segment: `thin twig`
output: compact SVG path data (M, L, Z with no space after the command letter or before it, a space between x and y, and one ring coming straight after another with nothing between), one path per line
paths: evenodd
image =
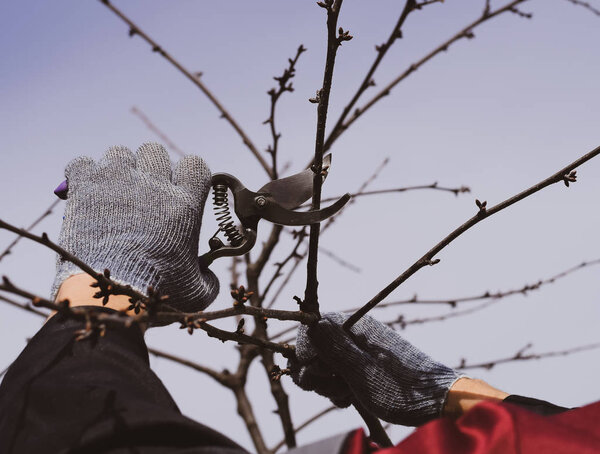
M3 295L0 295L0 300L10 305L24 310L28 312L33 313L39 316L48 317L50 314L35 308L28 302L19 302L9 298Z
M272 88L267 92L270 97L270 114L268 119L262 123L269 125L272 137L272 144L268 146L267 151L272 157L271 175L273 179L278 179L278 174L277 157L279 140L282 134L277 132L275 124L275 113L277 102L283 93L294 91L293 85L290 81L295 75L295 66L301 54L307 50L302 44L297 49L295 57L288 59L288 67L284 69L283 75L273 78L278 84L278 88Z
M281 293L286 286L287 286L296 270L298 269L302 259L306 256L306 252L300 254L300 257L295 259L295 261L288 273L273 296L270 302L265 306L270 309L278 300Z
M480 301L489 299L498 300L511 296L519 294L526 295L530 292L537 290L546 285L551 284L560 279L569 275L574 272L583 268L595 265L600 264L600 259L596 259L591 261L585 261L548 278L539 280L531 284L526 284L519 288L496 292L486 291L477 295L454 298L430 299L420 299L415 294L413 298L377 304L378 309L400 305L426 305L430 304L437 305L449 305L455 308L459 303ZM347 309L346 312L354 312L360 308Z
M393 88L426 63L439 54L448 50L451 45L464 38L469 39L474 38L473 30L478 26L494 17L506 12L510 12L515 13L515 6L528 0L514 0L504 6L492 11L483 14L476 20L469 24L449 39L445 41L433 50L419 60L412 64L403 72L389 83L372 98L361 107L355 109L352 115L336 129L332 131L327 139L326 144L325 151L329 150L331 146L340 136L344 132L359 118L377 102L390 94Z
M402 38L402 27L410 12L413 11L416 4L415 0L406 0L404 7L386 42L375 47L377 55L355 93L349 102L344 108L340 116L331 131L324 145L325 150L328 150L337 137L343 129L344 122L348 115L356 104L358 100L369 87L375 86L375 82L372 77L388 51L397 39Z
M587 9L597 16L600 16L600 9L598 9L593 6L589 3L584 1L578 0L566 0L573 4L579 6L581 6Z
M479 210L473 217L457 228L442 240L376 295L360 309L349 317L343 327L348 330L353 324L374 307L405 281L423 267L436 264L439 260L434 260L435 256L448 245L462 234L481 221L506 208L551 185L562 181L567 186L576 180L576 173L575 169L589 160L600 154L600 146L599 146L544 180L498 204L488 209L487 203L476 200Z
M445 321L449 319L471 314L483 310L496 302L495 300L491 300L474 307L468 309L452 311L441 315L411 319L406 320L403 314L400 315L394 320L384 323L393 328L396 327L400 327L400 329L405 329L409 325L430 323L431 322Z
M129 35L132 36L138 35L151 46L152 51L161 55L204 93L219 111L221 115L234 129L242 139L243 142L256 158L260 164L270 177L272 177L271 170L267 162L247 135L239 125L216 97L200 79L199 74L193 74L188 70L168 53L156 42L151 38L120 10L113 5L109 0L99 0L129 26Z
M579 346L563 350L540 353L523 353L527 350L532 347L532 343L527 345L521 349L513 356L479 363L468 364L465 358L461 359L461 363L454 368L463 370L479 368L490 369L499 364L502 364L519 361L536 360L550 357L565 356L576 353L600 348L600 343Z
M293 259L297 259L301 257L298 253L298 249L304 241L305 237L307 236L305 227L299 230L292 232L296 241L292 250L284 259L276 263L275 264L275 271L269 280L262 293L260 297L260 302L261 306L275 281L282 275L282 271L289 261Z
M61 199L55 199L52 203L41 215L26 228L27 231L31 231L34 228L44 219L52 213L54 208L60 203ZM12 249L23 237L19 236L14 239L2 253L0 253L0 261L6 256L10 254Z
M154 356L166 359L193 369L209 376L215 380L222 385L227 386L227 382L224 378L224 374L185 358L160 350L153 348L148 348L148 352Z
M333 406L328 407L309 418L305 421L296 427L294 430L296 434L323 416L333 411L338 409L338 407L331 405ZM281 440L278 444L274 446L271 450L272 453L275 453L285 445L285 440Z
M167 147L180 156L184 158L185 153L174 144L167 135L160 130L140 109L135 106L133 106L130 110L133 114L139 118L147 127L151 131L159 137L162 143L164 143Z
M455 187L457 188L445 187L439 186L437 182L427 185L420 185L403 187L388 189L384 189L358 192L351 194L352 199L359 197L371 195L377 195L393 193L398 193L416 190L434 190L453 193L456 196L462 193L467 193L471 192L469 187L465 186ZM321 202L327 202L336 200L340 197L329 197L321 200ZM347 205L351 202L349 201Z
M328 257L339 265L350 270L351 271L359 274L362 272L361 268L343 259L333 252L327 249L322 246L320 246L319 250L321 254Z

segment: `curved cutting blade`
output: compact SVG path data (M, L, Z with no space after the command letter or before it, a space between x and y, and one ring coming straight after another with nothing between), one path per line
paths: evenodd
M311 168L290 176L271 181L256 192L261 193L268 193L282 207L288 209L292 209L296 208L311 198L313 193L313 182L314 174ZM323 159L323 180L324 180L331 165L331 154L327 154Z

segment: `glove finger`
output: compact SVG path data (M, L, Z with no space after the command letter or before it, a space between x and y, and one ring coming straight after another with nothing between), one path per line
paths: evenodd
M150 142L142 144L137 150L136 155L137 169L142 172L155 176L162 179L166 179L170 181L171 177L171 164L167 150L162 145L157 143Z
M105 172L110 172L111 175L118 174L127 174L132 169L136 167L136 162L135 155L126 146L112 146L106 151L104 155L98 163L98 170Z
M65 176L68 182L68 196L77 188L79 184L89 181L96 168L96 164L93 159L85 156L80 156L70 161L65 168Z
M211 174L209 169L203 159L197 156L188 155L182 158L176 165L173 176L173 183L178 186L184 189L198 200L203 207L209 191L211 182Z

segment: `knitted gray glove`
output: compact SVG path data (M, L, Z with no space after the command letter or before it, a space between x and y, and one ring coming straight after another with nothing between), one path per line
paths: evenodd
M354 399L376 416L388 422L410 426L417 426L440 416L448 390L461 375L444 365L433 360L400 336L397 332L368 316L363 317L351 328L352 338L341 326L349 316L338 313L323 314L321 320L310 327L302 326L298 332L296 348L297 361L291 361L289 365L293 381L303 389L315 391L329 398L338 406L346 406Z
M214 300L219 290L218 278L209 270L200 268L198 260L198 246L202 214L211 183L211 174L203 160L196 156L187 156L181 159L172 173L168 153L160 144L145 143L134 154L126 147L118 146L110 148L98 163L87 157L76 158L67 165L65 173L68 183L68 193L64 219L59 238L60 245L99 272L109 269L114 280L146 294L148 286L169 297L168 305L182 311L201 311ZM65 278L82 272L78 267L58 257L57 271L52 290L53 298Z

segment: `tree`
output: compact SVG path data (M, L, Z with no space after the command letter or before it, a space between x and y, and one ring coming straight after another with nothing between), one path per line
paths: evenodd
M532 82L526 68L533 68L535 64L518 60L513 68L502 68L506 76L481 83L482 79L500 68L500 64L489 72L474 63L468 68L461 67L460 63L477 61L468 53L475 52L478 57L484 56L489 65L494 64L498 43L484 42L485 48L471 49L491 26L501 27L517 35L523 34L536 24L520 20L529 18L529 12L521 8L531 8L543 16L546 10L555 15L561 27L557 33L559 37L553 44L594 42L595 35L590 31L589 38L569 35L565 17L575 17L583 23L593 17L583 13L599 14L593 5L577 1L570 1L580 8L571 11L558 6L551 8L546 5L528 6L530 2L523 0L494 4L488 2L473 2L459 7L437 1L409 2L401 6L391 5L388 11L384 5L366 8L359 13L375 14L378 21L393 13L397 16L388 24L389 30L377 30L375 53L367 54L365 49L373 44L367 29L363 35L360 31L361 21L345 17L345 12L354 7L339 1L321 3L313 8L310 25L317 39L302 43L310 50L305 54L297 41L292 46L285 40L290 51L295 49L283 73L279 73L267 98L267 108L260 111L255 107L241 117L251 121L238 120L235 106L240 97L258 85L250 74L253 68L240 65L240 78L226 81L228 92L220 93L218 99L226 98L216 107L227 122L214 127L214 134L229 133L233 127L231 142L221 144L223 148L231 147L240 163L237 171L227 168L222 169L236 174L250 187L259 188L268 178L293 172L308 164L314 155L317 173L322 151L331 151L335 159L327 187L328 194L335 196L346 191L355 191L363 196L355 196L356 206L361 206L360 215L353 215L350 209L345 212L340 222L322 224L321 231L332 230L319 242L328 241L320 248L321 258L319 275L321 283L319 299L321 311L346 309L363 304L397 276L412 277L406 284L408 291L404 305L391 306L392 298L381 303L379 307L389 305L378 316L400 329L411 325L428 323L425 336L433 337L442 331L441 338L447 337L453 330L441 331L435 319L460 319L474 311L482 311L478 319L482 324L500 318L501 323L513 330L513 323L523 325L519 328L527 335L527 325L543 317L530 315L525 308L499 309L509 295L530 293L554 282L557 278L549 277L541 282L537 280L542 272L549 271L543 276L551 276L575 266L575 270L588 269L597 262L593 251L585 251L582 245L593 241L593 234L586 237L575 247L572 240L554 240L551 247L546 243L527 249L535 239L554 238L565 228L569 237L582 235L581 225L594 221L589 204L578 210L569 205L582 197L581 193L567 195L553 186L551 195L536 194L536 204L528 201L511 208L513 214L501 213L490 224L497 223L496 231L488 231L487 222L469 231L469 235L486 235L487 240L476 238L466 250L459 245L464 236L441 254L426 254L423 259L414 261L469 217L474 227L495 211L493 199L500 201L551 175L556 175L552 181L570 185L575 181L574 166L565 167L597 144L589 144L589 139L569 137L561 147L528 135L528 145L518 148L526 158L531 148L548 148L554 153L565 153L528 159L518 168L511 168L520 160L507 150L520 144L520 140L510 140L504 148L488 141L485 134L495 141L503 135L489 125L494 124L512 134L524 134L529 128L539 133L539 117L549 116L545 110L552 106L540 106L530 110L535 115L523 115L521 122L524 130L516 130L517 123L505 118L501 124L496 113L503 110L515 115L514 102L520 99L524 105L537 98L528 92L546 88L544 79ZM234 260L227 274L222 264L219 273L224 288L228 275L235 292L233 297L240 301L246 296L251 302L229 310L229 315L236 315L235 321L226 320L218 327L230 333L226 334L196 320L212 317L205 314L189 317L179 316L180 324L195 333L194 340L198 337L194 328L203 329L216 336L233 338L245 344L239 349L242 360L229 362L229 373L222 372L220 361L187 361L187 355L156 354L184 364L209 376L217 384L232 390L256 451L265 452L276 445L282 433L289 446L294 444L294 431L308 414L317 413L317 409L302 408L287 410L287 393L292 386L279 380L265 380L265 376L278 375L276 365L285 370L285 362L268 348L257 348L256 343L263 346L268 339L282 344L286 337L274 337L289 326L272 321L264 325L262 319L264 314L252 307L277 303L277 308L296 311L297 307L291 296L297 296L305 305L302 309L309 312L316 308L316 257L318 232L312 228L312 247L307 247L308 228L302 233L263 224L259 227L264 245L259 243L248 260ZM102 3L128 24L130 36L136 38L133 51L138 52L148 44L153 52L165 58L189 80L206 95L214 96L208 73L218 73L207 65L207 75L200 75L197 71L187 70L172 55L169 36L157 37L138 21L131 20L144 10L122 13L119 7L107 2ZM460 361L461 357L477 354L477 348L469 349L471 342L460 337L452 338L452 343L461 353L455 357L446 352L448 360L456 359L456 366L482 365L485 369L502 362L504 357L517 361L530 357L530 350L521 349L524 343L515 344L511 338L504 338L499 346L488 345L489 354L482 360ZM583 125L576 133L585 130L586 120L595 118L594 93L588 89L575 91L582 74L572 74L569 83L560 86L560 92L548 91L552 95L548 99L558 102L563 98L562 108L567 105L564 99L581 99L580 91L584 91L591 107L584 117L579 109L577 121ZM420 294L436 296L441 295L430 288L442 279L443 273L449 273L462 287L467 281L474 290L470 298L443 297L435 302L422 300ZM485 95L490 97L488 102L479 104L484 121L478 121L477 116L468 113L461 104L478 105L448 94L453 90L463 96L468 92L456 82L457 78L470 80L472 97L479 100ZM223 53L229 45L244 49L243 34L255 28L240 25L244 31L239 35L232 29L203 49L214 47L216 53ZM469 127L457 132L446 129L437 123L440 119L434 109L444 110L446 114L455 111ZM385 193L398 187L418 186L430 193L403 194L407 198L399 199L389 194L385 196L365 195L378 183ZM398 98L398 87L387 84L389 80L401 82L409 87L420 77L426 78L425 87L419 85L415 95L403 92L408 99L406 108ZM437 133L451 144L452 159L464 167L473 167L473 171L460 172L447 160L443 160L449 150L443 150L430 138ZM249 139L255 135L248 132L246 123L253 122L252 132L257 129L265 118L269 118L263 128L268 136L267 152ZM14 301L21 305L32 299L39 305L52 306L51 302L40 301L18 284L14 288L9 282L0 287L6 291L20 294L26 299ZM542 351L553 353L589 345L595 342L576 342L566 338ZM489 179L498 182L496 189L492 183L485 185L480 181L477 191L468 177L475 179L476 174L486 172L486 167L500 167L506 162L511 164L487 174ZM262 57L253 52L252 57L258 65L268 61L271 68L286 62L283 56L274 52ZM156 132L168 126L161 118L159 127L138 107L134 113ZM456 151L460 144L470 147L472 142L485 145L486 153L468 155L460 150ZM462 325L462 332L491 341L482 334L488 327L473 326L467 322ZM556 255L565 255L565 249L575 249L576 261L561 258L554 267L542 265ZM505 36L504 40L512 43L515 47L537 41L531 37L517 37ZM375 110L370 105L389 110L382 116L377 118L382 124L369 123L369 117ZM533 250L538 254L543 253L526 276L519 262L533 262ZM311 62L304 71L301 67L312 51L317 55L312 65L320 67L319 71L311 71ZM457 31L454 14L460 15L468 12L469 19ZM539 49L514 55L538 56L546 65L549 61ZM154 57L151 64L172 75L172 69ZM102 16L116 31L122 31L122 24L115 22L114 17ZM489 276L481 272L482 268L490 267L497 259L502 261ZM240 335L239 317L246 312L245 336ZM516 289L486 293L487 286L497 286ZM469 184L478 200L475 204L470 201L465 183ZM266 414L273 406L277 406L280 422ZM306 257L310 262L308 285L303 274ZM565 328L554 320L548 324L550 332ZM421 178L433 178L424 182L420 178L415 185L404 182L413 182L412 173L421 174ZM459 195L456 202L448 202L443 191ZM386 147L384 155L392 154L391 161L381 160L383 154L373 149ZM556 114L552 119L554 128L567 118ZM163 343L162 334L153 334L149 339L157 344ZM500 84L506 84L513 90L519 90L514 99ZM291 117L290 112L295 112L283 103L295 101L296 117ZM426 167L418 157L419 153L428 155L430 161ZM358 60L358 56L366 59L366 63L352 65L349 61ZM177 153L177 147L160 135L173 152ZM212 234L209 223L205 221L204 236ZM562 62L549 68L555 72L567 64ZM522 234L523 241L517 248L511 245ZM551 131L545 132L556 142L560 136ZM583 182L577 182L571 190L579 187L593 178L585 178ZM295 318L306 320L311 318L305 314L295 314ZM206 348L217 349L216 342L206 342ZM463 141L453 137L452 133L465 134ZM279 30L278 24L271 23L271 29L274 34ZM225 297L215 309L228 306ZM287 347L269 346L287 354ZM259 161L259 166L249 166L250 158ZM250 369L253 373L248 384L244 378ZM213 112L202 103L202 109L213 117ZM231 413L233 406L224 403L226 413ZM426 109L421 105L427 102L432 103L433 109ZM540 227L548 231L547 237L539 234ZM587 259L586 265L580 267L581 255ZM261 416L256 418L251 411L250 404ZM519 279L516 285L511 268L515 270ZM279 313L268 313L270 319L283 315ZM570 65L578 65L581 58L574 58ZM446 117L455 127L461 123ZM449 290L457 291L451 283L446 282ZM435 70L426 70L441 60ZM288 331L289 343L293 341L293 333ZM571 303L558 306L566 309L572 307ZM498 311L507 312L508 317L501 317ZM449 167L449 173L442 173L443 166ZM429 264L434 265L432 269L420 270ZM506 96L508 100L503 106L501 96ZM97 5L93 5L95 14L100 14ZM306 149L309 144L314 148L309 154ZM325 30L322 23L326 17L328 22ZM388 176L399 175L398 182ZM360 165L353 165L352 160L360 160ZM538 197L550 197L546 203ZM357 224L367 230L360 233ZM412 297L413 290L418 290L419 295ZM242 81L245 85L242 91L238 86ZM547 203L555 204L555 208L549 209ZM575 330L567 328L572 338ZM467 45L476 34L479 38ZM317 124L316 141L314 130L315 120ZM325 114L329 111L329 118L325 124ZM2 298L15 300L3 293ZM253 419L258 419L258 427L254 426ZM184 341L178 336L178 347ZM357 268L363 271L361 275L356 275ZM409 223L417 226L414 230L410 229ZM223 431L235 435L224 426ZM393 54L400 48L403 54ZM315 106L306 101L309 96ZM307 9L306 5L292 8ZM529 114L527 106L520 107ZM411 270L406 274L401 274L404 269ZM593 193L589 188L584 186L586 192ZM461 273L448 268L462 269ZM258 314L253 325L253 314ZM444 33L451 27L453 33ZM498 60L506 63L500 54ZM135 82L144 85L144 79ZM227 165L233 165L229 156ZM564 60L566 52L559 54ZM40 241L50 244L40 236ZM294 93L287 93L297 86ZM294 160L288 167L287 160ZM329 87L333 80L333 92ZM213 164L213 170L221 171ZM432 184L439 178L440 184ZM435 156L439 163L430 159ZM455 55L461 51L466 55ZM437 264L439 257L444 261ZM479 300L482 304L472 305ZM202 386L209 386L205 380ZM118 41L124 40L120 34Z

